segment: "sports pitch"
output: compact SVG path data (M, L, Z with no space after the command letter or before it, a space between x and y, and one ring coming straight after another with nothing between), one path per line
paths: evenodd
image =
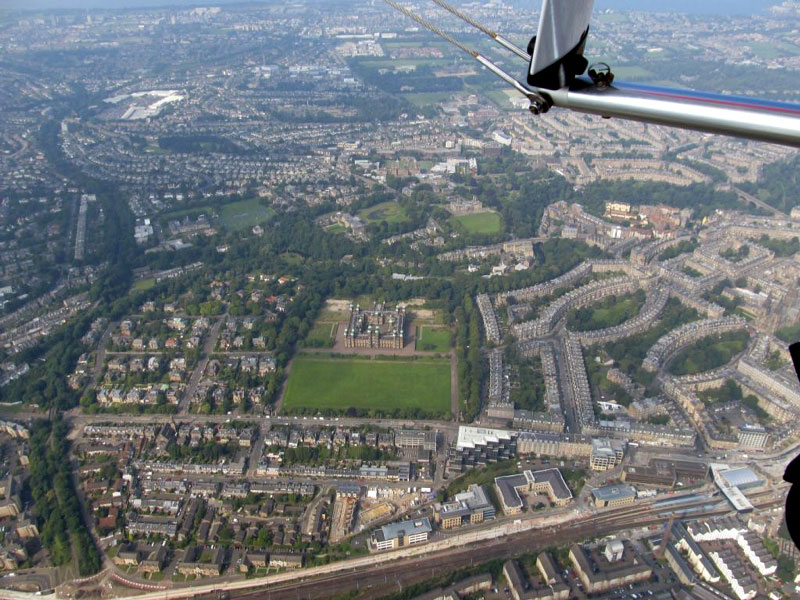
M503 224L502 217L496 212L490 211L488 212L478 213L454 217L455 221L459 223L469 234L492 234L499 233L503 228Z
M450 396L451 392L450 363L445 361L415 361L332 359L309 357L298 357L292 365L283 405L284 411L312 414L316 411L325 412L344 412L351 408L361 413L382 414L387 416L404 411L418 411L418 414L431 417L448 418L450 414Z

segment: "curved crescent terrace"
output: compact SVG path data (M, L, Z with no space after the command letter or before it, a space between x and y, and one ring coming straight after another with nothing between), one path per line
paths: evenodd
M747 323L743 318L735 316L693 322L672 331L658 340L648 353L643 362L643 368L654 373L664 367L668 359L680 350L701 339L709 336L745 328Z

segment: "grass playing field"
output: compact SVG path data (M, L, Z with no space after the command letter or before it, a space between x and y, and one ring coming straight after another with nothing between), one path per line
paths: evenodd
M151 278L135 281L132 287L134 291L146 291L152 289L155 285L155 279Z
M335 338L338 328L338 324L334 322L329 322L318 321L314 325L306 337L305 344L310 347L333 347Z
M313 414L318 411L325 413L341 413L353 408L357 413L376 416L407 415L415 414L421 416L448 418L450 413L450 362L411 361L345 360L298 357L292 365L283 405L284 412Z
M497 213L493 212L480 213L454 217L454 220L462 226L468 233L475 234L490 234L499 233L502 229L503 225L501 216Z
M433 328L425 326L421 326L417 328L417 337L415 347L416 351L424 351L445 353L449 352L451 343L451 333L447 329Z
M271 209L260 204L258 199L250 199L232 203L222 206L220 210L220 218L223 224L227 229L236 231L250 228L257 224L264 223L268 221L275 213Z
M395 202L389 201L361 210L359 216L363 219L370 222L379 222L384 220L388 223L397 223L405 221L408 218L403 208Z

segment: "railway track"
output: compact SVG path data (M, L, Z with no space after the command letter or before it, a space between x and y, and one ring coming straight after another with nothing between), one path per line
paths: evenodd
M231 598L239 599L296 600L323 600L355 590L359 599L378 598L451 571L497 558L506 559L540 550L550 546L579 542L585 539L597 537L625 529L663 524L669 520L668 509L651 505L633 506L595 515L590 519L576 523L510 534L505 537L443 552L437 556L403 559L376 567L349 570L306 580L277 584L256 589L232 593ZM698 510L691 518L713 517L729 513L731 509L727 505L707 510ZM675 511L701 507L713 503L714 499L705 498L671 509ZM767 500L756 505L761 508L780 504L781 500ZM770 493L754 494L753 499Z

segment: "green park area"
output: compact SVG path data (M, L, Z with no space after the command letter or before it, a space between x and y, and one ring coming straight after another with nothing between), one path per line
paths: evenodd
M780 328L776 332L776 337L790 344L800 341L800 322Z
M493 234L501 232L503 227L503 222L501 216L494 211L485 212L454 217L454 221L464 228L467 233L474 234Z
M639 334L618 340L604 345L603 349L615 362L618 368L633 378L634 381L646 386L652 382L653 375L641 368L642 362L650 348L663 336L682 325L699 319L699 315L696 310L686 307L678 300L670 297L660 318L647 330ZM591 369L594 362L587 356L587 363ZM603 373L599 378L605 380Z
M734 381L728 379L720 388L714 388L698 392L698 396L706 405L713 405L719 403L740 402L751 409L761 424L766 426L770 421L770 416L761 407L756 396L752 394L745 395L741 387Z
M416 337L415 350L419 351L444 353L449 352L451 346L452 336L449 330L442 328L434 328L427 326L418 326L416 330Z
M283 405L284 410L289 413L312 414L319 412L326 414L344 413L349 415L448 418L450 414L450 364L446 361L362 360L298 357L292 364Z
M669 368L669 372L677 376L682 376L700 373L718 368L726 364L746 348L750 335L745 331L734 331L715 336L711 336L703 338L691 346L681 351L672 362Z
M309 332L304 343L305 347L328 348L333 347L338 329L338 322L317 321Z
M374 223L385 221L391 224L405 222L408 218L404 209L396 202L390 201L381 203L371 207L364 209L359 212L359 216L366 221Z
M237 231L247 229L259 224L267 222L275 213L269 208L260 204L259 200L254 198L249 200L244 200L224 205L219 209L220 217L222 223L226 229Z
M592 331L617 326L636 316L640 311L646 300L646 293L639 289L636 293L619 296L613 295L591 305L570 311L567 320L567 327L574 331Z
M146 278L135 281L132 287L134 291L147 291L155 287L155 278Z

